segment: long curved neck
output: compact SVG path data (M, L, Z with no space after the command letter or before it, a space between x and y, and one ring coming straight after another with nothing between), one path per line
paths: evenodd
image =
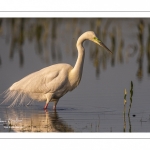
M85 53L84 51L83 42L86 40L84 39L79 38L76 45L77 47L78 52L78 56L77 60L73 69L77 75L78 73L80 77L81 75L82 77L82 73L84 61L84 57Z
M81 35L77 41L76 46L77 46L78 54L77 60L74 67L71 72L72 80L73 84L77 84L78 85L81 79L82 75L84 60L85 53L83 45L83 43L86 39L84 35Z

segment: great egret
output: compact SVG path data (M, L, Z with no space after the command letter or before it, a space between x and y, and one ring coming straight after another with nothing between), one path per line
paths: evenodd
M27 96L33 100L43 101L47 101L46 102L44 109L47 109L49 102L54 102L53 108L55 111L59 99L69 91L71 91L79 85L82 75L85 51L84 50L83 43L85 40L89 40L99 45L107 50L111 53L113 53L98 39L93 31L88 31L84 33L78 38L76 45L78 51L78 55L77 60L74 67L73 67L69 64L62 63L49 66L31 74L30 74L19 81L14 83L6 92L6 96L4 101L1 103L6 102L12 98L14 98L14 100L10 106L10 107L16 105L16 104L21 105Z

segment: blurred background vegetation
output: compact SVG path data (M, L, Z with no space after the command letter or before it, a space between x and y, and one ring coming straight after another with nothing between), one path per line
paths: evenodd
M6 44L10 45L8 58L13 59L16 52L19 56L19 64L22 68L25 62L24 55L25 47L24 49L24 44L28 42L30 43L34 43L35 46L33 50L41 59L43 61L47 64L55 62L62 62L63 53L70 53L73 57L77 58L76 42L79 36L84 32L88 30L93 30L96 34L107 46L113 52L112 56L108 55L105 51L99 51L99 47L95 45L90 43L86 43L90 48L89 55L91 62L95 68L96 76L99 76L101 69L106 69L109 62L113 68L117 63L122 64L129 59L136 56L137 62L137 70L136 75L140 80L143 76L143 59L145 58L147 62L147 73L150 74L150 23L149 19L136 19L104 18L0 18L0 40L5 40ZM2 46L0 46L0 65L4 64L2 56L3 50ZM146 58L143 56L146 55Z

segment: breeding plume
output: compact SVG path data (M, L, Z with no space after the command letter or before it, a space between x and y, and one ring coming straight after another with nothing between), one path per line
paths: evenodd
M64 95L69 91L71 91L79 85L82 75L85 51L83 46L83 42L86 40L90 40L99 45L110 52L111 54L111 51L96 37L95 33L91 31L88 31L84 33L78 38L76 45L78 51L78 55L77 60L73 68L70 64L68 64L62 63L53 65L42 69L36 72L30 74L19 81L14 83L6 92L5 99L2 103L7 102L13 99L12 104L8 107L11 107L15 105L21 105L25 103L28 105L33 101L31 100L46 101L46 103L44 109L47 109L49 102L54 102L53 109L56 109L56 106L60 98ZM30 97L31 101L28 101Z

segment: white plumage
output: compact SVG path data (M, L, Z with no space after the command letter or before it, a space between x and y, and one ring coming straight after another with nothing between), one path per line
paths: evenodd
M7 102L13 99L13 103L9 106L11 107L15 105L21 105L25 102L27 103L26 99L27 99L31 98L32 100L45 101L46 101L46 103L44 109L47 109L49 102L54 102L53 109L56 109L56 106L60 98L69 91L71 91L75 88L77 87L80 82L82 75L83 66L84 60L84 53L83 42L86 40L90 40L98 44L106 49L110 52L111 52L96 36L93 31L87 31L80 36L76 44L78 52L78 57L75 65L73 68L71 65L63 63L59 64L57 64L44 68L25 77L17 82L16 82L6 91L5 100L1 103ZM31 101L28 101L29 105Z

